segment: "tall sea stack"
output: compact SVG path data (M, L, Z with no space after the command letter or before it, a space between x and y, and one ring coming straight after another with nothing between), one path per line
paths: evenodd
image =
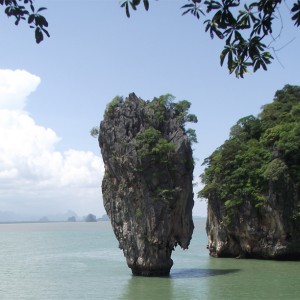
M103 120L100 125L99 142L105 166L105 173L102 184L102 189L104 205L120 247L122 249L128 265L134 275L153 276L161 276L168 275L173 264L171 253L178 244L184 249L188 248L193 232L192 208L194 203L192 183L193 175L193 162L191 144L184 128L184 111L173 105L168 104L168 95L156 98L152 101L144 101L132 93L124 100L120 97L114 98L107 107Z

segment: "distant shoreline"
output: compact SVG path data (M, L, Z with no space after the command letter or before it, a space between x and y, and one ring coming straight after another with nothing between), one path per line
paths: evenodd
M0 221L0 225L5 224L36 224L34 223L39 224L56 223L93 223L102 222L106 222L111 221L108 219L97 219L97 221L95 222L87 222L83 220L75 221L67 221L63 220L59 221ZM202 220L207 218L208 217L194 216L193 215L193 219L194 221L198 220Z
M0 224L23 224L36 223L40 224L55 223L92 223L103 222L110 221L108 220L98 220L95 222L77 221L65 221L61 220L63 221L1 221Z

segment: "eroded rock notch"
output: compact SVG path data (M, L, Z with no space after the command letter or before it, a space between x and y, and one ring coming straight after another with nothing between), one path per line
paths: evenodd
M103 120L100 125L99 142L103 159L105 164L105 173L102 185L102 190L105 209L110 218L113 229L126 258L128 264L134 275L155 276L168 275L173 264L171 253L178 244L184 249L188 248L192 235L193 230L192 209L194 204L192 183L193 175L193 159L190 139L184 128L184 123L193 119L193 115L188 115L187 111L190 105L186 100L176 104L169 101L172 97L168 95L145 102L132 93L124 100L120 97L115 97L107 107Z

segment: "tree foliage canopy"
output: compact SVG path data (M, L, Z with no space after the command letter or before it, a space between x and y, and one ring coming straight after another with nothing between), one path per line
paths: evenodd
M264 106L262 112L258 117L250 116L241 119L232 127L229 139L210 156L205 160L206 168L201 178L205 185L203 189L199 192L199 196L210 199L220 199L225 205L227 211L233 210L246 201L251 201L256 207L264 205L268 195L269 187L269 183L273 182L275 186L279 186L288 179L293 181L300 190L300 87L287 85L281 90L276 92L274 102Z
M225 41L225 45L223 50L220 55L220 62L222 66L227 59L227 66L230 73L234 73L238 77L243 77L245 73L248 73L248 69L252 68L254 73L261 68L267 71L267 65L271 63L273 57L269 51L272 47L272 43L277 39L273 35L274 20L282 20L279 8L284 3L291 13L291 18L296 27L300 25L300 0L295 1L292 4L287 1L277 0L273 0L247 1L244 5L238 0L223 0L219 1L213 0L208 1L196 0L187 0L187 3L181 7L183 11L182 15L190 14L198 19L209 17L204 21L205 31L209 33L212 39L216 37ZM145 9L149 10L149 0L123 0L120 6L125 9L127 17L130 17L130 8L134 10L143 2ZM267 37L271 37L270 43L266 45Z
M30 27L35 30L35 39L38 44L44 39L44 34L50 38L49 32L45 29L48 27L48 23L45 17L40 13L46 9L45 7L41 7L37 9L35 8L33 0L0 0L0 5L5 6L5 14L9 17L15 17L15 25L18 25L20 21L27 21Z
M240 0L185 0L188 2L180 8L183 9L182 15L190 14L198 19L209 17L204 20L205 31L209 33L212 39L216 37L225 41L225 45L220 55L220 62L222 66L226 59L229 73L233 73L238 77L243 77L247 73L249 68L252 68L254 73L261 68L267 71L267 67L271 62L273 58L270 52L272 45L277 38L273 33L274 26L274 21L282 20L279 8L284 4L290 10L291 19L298 28L300 24L300 0L294 0L292 4L283 0L263 0L242 4ZM0 5L5 6L5 14L9 17L14 17L16 26L22 20L27 21L31 28L35 29L35 39L38 44L44 39L44 34L49 37L50 35L46 29L48 25L46 18L40 13L46 9L46 7L35 9L34 0L0 0ZM148 12L150 4L150 0L121 0L121 7L125 9L127 17L130 17L130 9L135 10L142 2L144 7ZM267 40L270 44L265 44Z

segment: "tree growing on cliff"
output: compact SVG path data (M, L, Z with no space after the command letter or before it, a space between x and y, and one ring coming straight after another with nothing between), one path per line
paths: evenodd
M298 191L300 190L300 87L287 85L281 90L276 92L273 102L264 106L262 111L258 117L250 116L241 119L232 127L229 139L204 161L206 168L201 177L202 181L205 185L198 196L209 199L218 199L224 204L227 216L235 214L241 205L248 201L257 208L267 205L270 184L279 189L288 181L293 184ZM296 210L289 216L300 224L300 207Z
M155 114L157 119L163 119L163 111L167 109L173 109L177 116L177 119L180 120L181 125L183 126L187 123L197 123L198 121L196 115L188 113L191 105L190 101L182 100L178 102L179 103L174 102L175 98L172 94L165 94L157 98L155 97L152 102L148 102L148 106L151 108L155 108ZM112 113L114 109L121 105L124 100L122 96L116 96L109 102L106 108L107 114ZM155 134L155 130L150 128L144 135L145 136L140 136L140 144L142 145L144 140L148 135L152 137L153 141L157 136L157 143L159 140L159 135ZM189 128L185 131L188 137L188 138L191 143L197 143L196 130ZM96 139L99 135L99 128L93 126L90 131L90 135ZM170 146L161 140L160 145L162 148L164 144L166 148Z
M276 51L273 46L281 31L274 36L274 21L280 21L283 28L283 21L280 12L280 8L284 5L291 13L291 18L297 28L300 24L300 0L294 1L290 3L280 0L261 0L243 4L238 0L224 0L220 1L212 0L207 1L197 0L187 0L187 3L181 7L183 11L182 15L190 14L198 19L209 16L204 22L206 32L208 32L212 39L216 37L225 41L224 48L220 55L220 62L222 66L227 59L227 66L230 73L234 73L238 77L243 77L245 73L248 73L248 69L252 68L254 73L261 68L267 71L267 65L271 63L273 57L270 52L270 50ZM121 5L125 10L127 17L130 17L130 8L134 10L143 2L145 10L149 10L149 0L123 0Z

